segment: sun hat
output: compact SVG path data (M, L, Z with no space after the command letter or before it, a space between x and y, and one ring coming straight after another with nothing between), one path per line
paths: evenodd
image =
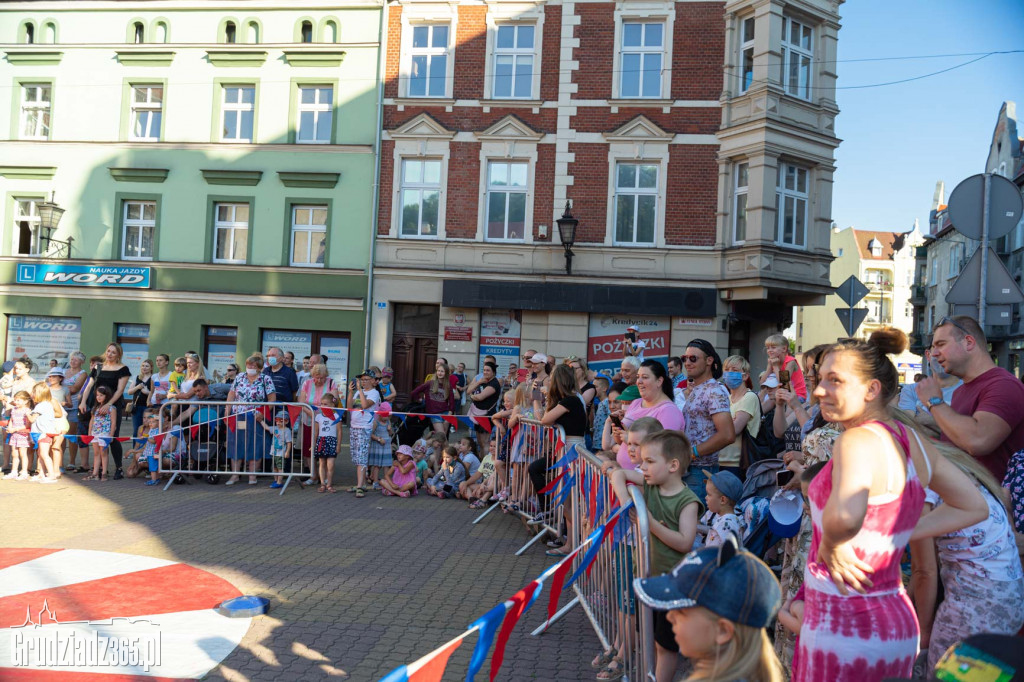
M381 372L382 376L387 377L393 377L394 373L393 369L389 367L384 367Z
M639 389L634 385L629 385L620 394L617 399L618 402L631 402L640 398Z
M381 402L377 409L377 414L386 416L391 414L392 410L391 404L387 402Z
M778 490L770 501L768 511L768 522L770 531L777 536L783 538L794 537L799 531L803 514L804 502L802 495L797 490Z
M735 537L729 534L721 546L703 548L687 555L670 573L645 579L637 577L633 584L638 598L651 607L663 610L683 609L701 606L721 617L738 624L759 628L767 627L779 609L781 598L781 588L770 568L753 554L740 548Z
M538 352L534 354L530 360L531 364L543 363L546 364L549 360L548 356L543 353Z
M63 381L64 377L64 371L59 367L51 368L47 374L47 377L52 376L59 376Z
M413 457L413 452L411 447L407 444L403 444L397 449L396 454L399 455L403 455L409 457Z
M704 469L703 472L704 476L713 483L720 493L726 497L734 503L739 502L743 491L743 485L739 478L731 472L727 471L720 471L713 474L708 470Z

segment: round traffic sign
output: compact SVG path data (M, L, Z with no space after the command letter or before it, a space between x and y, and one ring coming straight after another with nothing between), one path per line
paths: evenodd
M971 239L981 240L983 230L984 186L985 174L976 174L965 179L956 186L950 196L947 210L954 229ZM1006 235L1020 222L1024 208L1024 198L1014 183L1002 176L990 174L989 227L988 239L993 240Z

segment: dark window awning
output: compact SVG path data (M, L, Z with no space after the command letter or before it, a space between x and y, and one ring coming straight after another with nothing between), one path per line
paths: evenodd
M447 307L476 308L494 308L528 310L600 313L632 313L639 314L715 318L717 290L709 288L675 288L600 284L527 282L476 280L443 280L442 304Z

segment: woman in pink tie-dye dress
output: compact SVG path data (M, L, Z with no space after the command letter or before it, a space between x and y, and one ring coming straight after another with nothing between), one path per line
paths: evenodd
M961 528L976 522L988 514L984 501L964 474L923 442L915 431L893 421L889 405L898 392L898 375L887 355L904 349L907 336L898 330L880 330L868 341L846 341L833 347L823 358L816 390L824 419L841 424L845 432L836 440L833 458L808 487L813 533L803 590L789 607L790 615L802 618L792 676L795 682L872 682L889 677L910 677L918 649L919 628L915 613L903 587L899 563L904 548L911 538L931 537L951 527ZM925 486L945 488L958 499L940 520L922 516ZM803 609L794 608L803 599Z

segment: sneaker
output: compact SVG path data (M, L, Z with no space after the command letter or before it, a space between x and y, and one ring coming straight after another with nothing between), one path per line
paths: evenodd
M302 485L306 487L318 485L318 481L314 478L309 478L302 482Z
M381 486L378 482L374 482L372 486L372 490L378 491L381 490Z
M550 516L549 512L541 512L536 514L536 515L526 523L531 526L535 526L544 525L549 520Z
M27 473L22 473L17 476L17 480L30 480L30 478Z
M276 482L272 482L269 486L270 489L280 489L284 487L284 483L279 483L275 481Z
M147 486L152 486L157 485L161 482L160 481L159 479L152 479L150 480L145 482L146 487Z
M3 479L16 479L20 476L16 473L11 472L3 476Z
M46 477L38 479L40 480L37 481L42 484L54 484L58 482L59 481L55 478L51 478Z
M113 480L120 480L124 478L124 474L122 470L123 469L117 468L113 476Z

